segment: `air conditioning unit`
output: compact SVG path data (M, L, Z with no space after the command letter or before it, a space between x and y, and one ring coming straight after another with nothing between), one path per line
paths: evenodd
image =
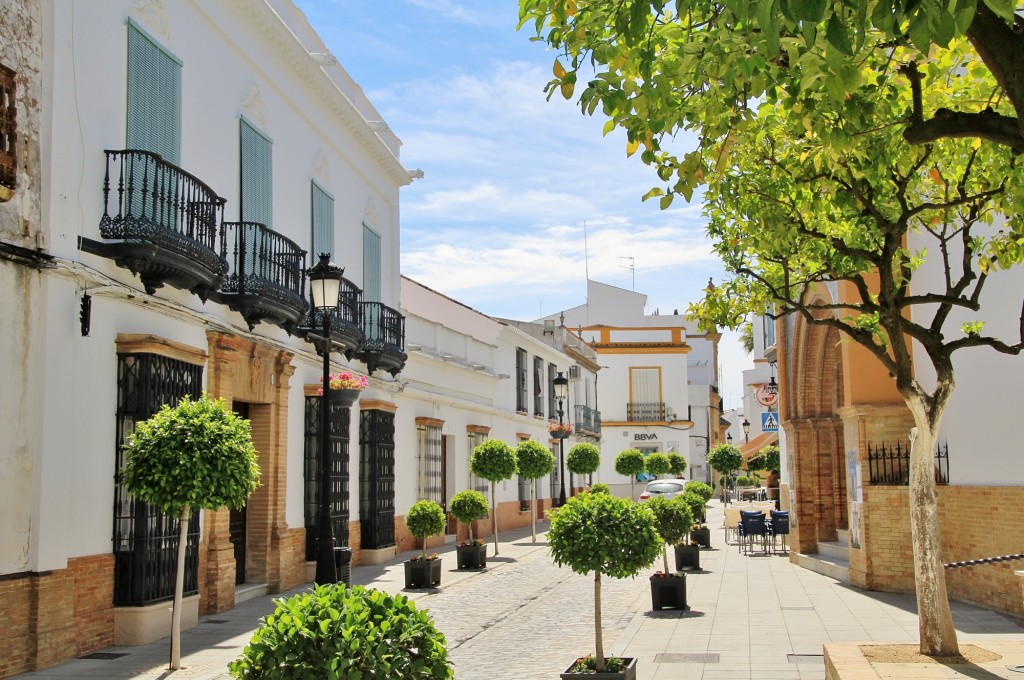
M573 365L569 367L568 377L569 379L575 381L580 379L580 365Z

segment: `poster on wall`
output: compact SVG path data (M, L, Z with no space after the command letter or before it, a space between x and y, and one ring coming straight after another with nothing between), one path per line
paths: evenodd
M849 547L853 549L860 549L861 506L861 502L851 502L850 506L849 521Z
M857 451L853 449L847 450L847 485L849 500L852 502L863 502L863 490L861 482L861 466L857 459Z
M789 510L790 524L791 528L797 526L796 500L796 491L791 489L789 492Z

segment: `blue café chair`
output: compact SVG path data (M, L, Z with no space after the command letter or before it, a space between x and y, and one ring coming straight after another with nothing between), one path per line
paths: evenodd
M760 511L741 511L741 516L739 524L739 534L741 545L741 549L748 554L752 551L755 539L759 539L762 548L762 552L767 552L768 525L764 513Z
M771 513L771 531L772 551L776 552L776 538L781 537L783 553L788 553L788 548L786 544L786 537L789 533L790 525L788 511L773 511Z

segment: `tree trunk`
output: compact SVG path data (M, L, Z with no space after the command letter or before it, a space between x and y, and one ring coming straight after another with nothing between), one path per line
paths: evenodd
M940 419L946 400L940 398L929 410L924 402L918 399L906 399L917 426L911 434L909 493L911 528L917 602L919 617L920 653L929 656L951 656L959 654L958 643L948 599L941 550L933 452Z
M179 670L181 666L180 637L181 629L181 616L187 537L190 510L187 506L183 509L180 519L180 526L174 596L172 611L170 650L170 659L169 666L170 670Z
M595 569L594 584L595 616L596 667L596 671L600 673L604 671L605 667L605 661L603 647L602 627L601 604L601 572Z
M492 524L494 539L495 551L494 553L496 557L499 553L498 530L497 508L496 497L496 482L491 481L492 501Z
M670 573L669 568L669 563L667 549L667 544L663 544L663 556L664 572L667 576Z
M635 493L634 481L635 475L630 475L630 485L631 495L630 500L636 501L637 499Z
M529 481L531 494L530 495L531 534L532 542L536 542L536 485L535 480L531 478Z

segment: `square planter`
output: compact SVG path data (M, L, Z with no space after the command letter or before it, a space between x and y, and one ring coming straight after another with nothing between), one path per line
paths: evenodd
M700 545L679 544L675 546L675 562L677 571L681 571L684 569L691 569L697 571L701 570L700 561Z
M696 540L701 548L707 549L711 549L711 535L710 528L706 526L690 531L690 540Z
M590 672L580 673L573 673L568 669L560 674L560 679L565 680L583 679L590 680L635 680L637 672L637 658L629 658L623 657L623 660L627 662L626 666L620 671L616 672L610 672L594 673ZM568 668L571 668L576 664L574 663Z
M441 579L441 558L436 559L420 560L410 560L404 562L405 572L405 588L419 588L432 587L440 585Z
M666 608L672 608L678 610L685 610L689 609L686 602L686 577L684 573L665 575L654 575L650 577L650 581L652 601L652 609L659 610Z
M478 569L486 567L487 548L486 543L482 545L461 545L457 546L458 569Z

